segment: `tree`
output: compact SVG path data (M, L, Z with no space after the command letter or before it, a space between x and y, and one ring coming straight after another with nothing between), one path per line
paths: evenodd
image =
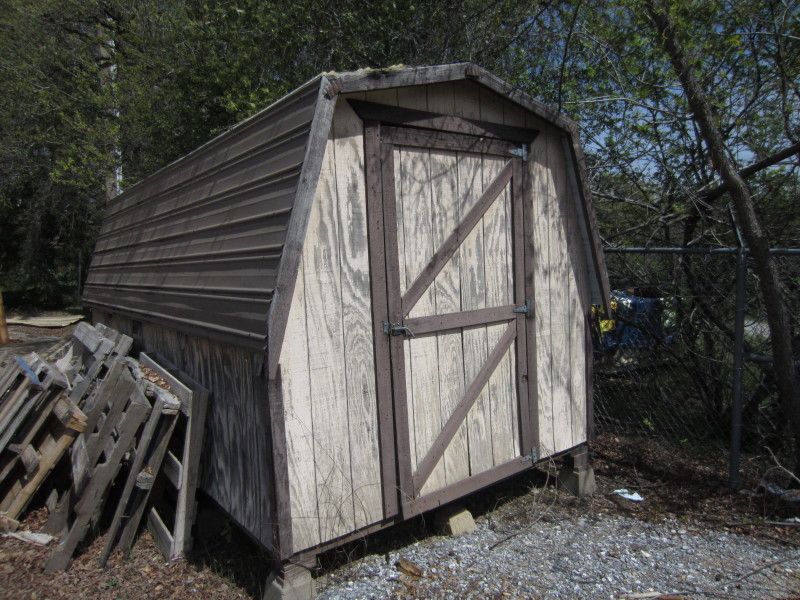
M683 88L711 160L730 194L737 217L754 262L766 310L775 367L775 376L784 411L789 420L795 441L795 465L800 468L800 382L794 363L790 319L779 274L770 256L769 241L754 206L750 190L726 149L723 133L718 125L706 95L694 75L674 22L667 8L656 0L648 0L648 9L657 32Z

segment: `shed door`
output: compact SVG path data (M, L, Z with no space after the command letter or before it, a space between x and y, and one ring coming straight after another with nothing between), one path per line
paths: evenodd
M520 144L492 138L382 125L372 131L367 123L367 170L379 167L381 190L372 189L370 250L375 270L383 261L384 273L372 273L379 279L385 276L386 307L374 309L379 377L390 396L396 436L392 449L385 447L387 436L382 436L384 458L394 455L400 497L399 508L405 516L420 512L470 490L463 483L480 475L484 486L492 482L531 450L533 433L528 400L527 328L532 289L526 293L522 165ZM380 336L387 348L388 362L381 373ZM377 188L377 173L370 179ZM377 215L378 195L382 212Z

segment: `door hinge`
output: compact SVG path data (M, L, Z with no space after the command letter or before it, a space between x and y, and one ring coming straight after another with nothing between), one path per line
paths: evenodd
M387 335L396 336L404 335L413 338L415 337L414 333L406 326L401 324L392 324L384 320L383 325L383 333Z
M532 315L532 309L531 302L530 298L525 298L525 305L518 306L513 309L513 312L519 314L525 314L526 317Z
M512 149L510 152L512 155L520 158L524 161L527 161L529 157L529 153L528 144L523 144L516 148Z

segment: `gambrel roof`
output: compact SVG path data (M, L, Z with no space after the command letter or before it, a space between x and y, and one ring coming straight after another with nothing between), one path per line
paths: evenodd
M310 209L338 94L467 79L489 88L566 132L582 205L582 241L594 270L593 293L595 302L607 303L609 287L576 124L473 63L321 74L263 110L133 186L109 202L88 273L83 300L86 305L255 349L265 348L270 328L283 329Z

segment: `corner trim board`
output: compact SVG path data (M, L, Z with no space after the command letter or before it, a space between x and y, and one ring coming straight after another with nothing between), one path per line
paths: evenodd
M321 77L314 116L292 211L289 222L286 240L276 279L275 292L270 303L267 319L267 373L270 380L277 374L280 353L299 267L304 239L309 221L311 204L314 198L324 156L326 143L331 127L337 96L328 97L331 82L325 77Z

